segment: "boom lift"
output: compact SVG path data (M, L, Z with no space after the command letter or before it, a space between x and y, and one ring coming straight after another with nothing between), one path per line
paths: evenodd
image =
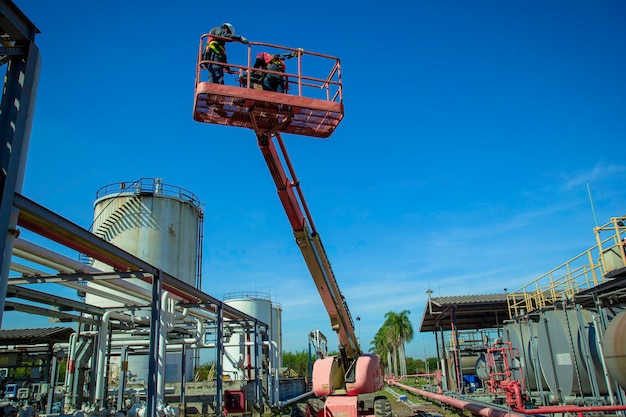
M372 408L376 417L391 417L390 402L384 397L358 398L362 394L370 394L382 389L384 383L381 358L377 355L362 352L355 334L355 326L346 302L339 288L319 234L313 221L280 133L289 133L324 138L330 136L343 117L342 88L339 59L298 49L253 42L247 45L247 65L225 64L202 60L202 51L207 35L203 35L200 41L196 71L194 110L194 119L201 122L251 128L257 136L258 144L266 162L299 247L329 316L332 328L338 335L340 356L318 359L313 366L313 392L318 397L326 397L323 410L313 411L330 415L342 414L351 417L367 414ZM255 54L269 49L280 53L297 52L297 71L285 73L286 94L255 89L249 80L252 72L269 73L273 71L252 68L251 62ZM239 74L240 85L222 85L201 81L204 77L203 69L208 64L227 65ZM303 60L316 58L330 68L323 78L303 73ZM319 70L319 64L313 67Z

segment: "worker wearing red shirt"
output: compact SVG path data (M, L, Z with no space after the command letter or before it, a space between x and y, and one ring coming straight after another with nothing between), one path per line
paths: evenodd
M284 60L298 55L296 52L280 55L273 55L266 52L261 52L256 57L254 68L259 68L284 73L286 69L286 66ZM282 75L271 73L265 73L262 77L262 85L264 90L283 93L285 88L285 77Z

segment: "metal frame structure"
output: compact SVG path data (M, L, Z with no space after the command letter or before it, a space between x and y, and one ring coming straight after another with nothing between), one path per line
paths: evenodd
M3 142L0 157L0 235L0 326L5 309L9 309L50 316L65 321L99 325L104 309L24 287L29 284L56 283L72 285L83 282L109 282L109 287L124 278L136 278L150 283L152 287L150 329L149 365L151 377L148 382L147 406L149 415L156 415L157 391L157 366L159 347L159 321L162 313L161 296L164 291L172 292L180 308L193 307L213 314L218 330L217 344L218 353L217 373L221 375L222 338L224 320L246 321L254 331L255 343L261 343L258 339L268 325L226 304L131 254L120 249L21 194L34 111L35 100L41 64L39 50L34 41L40 30L9 0L0 0L0 65L7 65L0 112L0 136ZM117 273L69 273L53 275L42 275L31 268L12 264L13 247L20 233L18 226L114 267ZM217 378L216 409L222 410L222 380ZM49 305L49 308L5 300L7 296ZM9 279L9 272L12 268L23 271L24 277ZM81 314L72 314L68 311L76 311Z
M9 0L0 0L0 36L2 36L2 46L0 50L0 64L7 65L4 88L0 105L0 136L2 143L0 153L0 326L2 322L13 242L16 235L17 211L13 206L13 197L16 192L21 192L34 111L35 101L41 63L38 47L35 43L35 36L40 32L32 22Z
M44 283L100 282L111 281L115 286L115 281L127 278L134 278L150 283L152 288L150 333L149 374L147 404L148 410L155 410L158 401L156 371L160 344L159 333L160 318L163 310L161 299L164 291L168 291L176 297L180 308L199 308L212 314L216 319L218 335L216 345L218 352L223 352L223 325L225 321L244 321L254 328L255 338L260 336L259 326L267 332L267 324L236 309L151 265L139 258L107 242L88 231L17 193L14 200L15 207L19 210L18 225L42 236L115 267L120 272L108 273L84 273L14 278L10 280L10 294L32 300L91 314L102 316L102 309L59 297L51 297L21 286L25 284ZM13 307L31 312L60 317L90 324L99 323L99 321L78 317L65 312L55 312L30 306L20 308L18 304L12 304ZM217 378L216 409L222 410L222 378ZM219 376L222 372L221 354L217 354L217 371ZM256 339L255 344L261 343Z

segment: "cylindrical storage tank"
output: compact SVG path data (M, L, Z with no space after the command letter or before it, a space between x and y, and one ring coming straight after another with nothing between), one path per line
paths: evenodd
M626 390L626 311L617 315L610 321L604 334L603 340L604 354L606 364L610 375L619 385L622 389Z
M197 287L198 273L198 259L202 210L200 200L192 193L179 187L164 184L160 179L142 179L131 183L118 183L105 186L98 190L94 207L93 233L111 243L190 285ZM96 261L92 266L105 271L113 270L109 266Z
M605 380L601 372L601 367L594 366L590 359L590 355L586 355L589 337L587 325L593 321L593 314L587 310L580 310L583 322L579 324L578 312L572 308L567 310L551 310L540 312L538 326L538 355L541 369L546 382L552 393L562 396L585 395L592 395L592 378L594 378L598 386L599 394L606 394L607 390Z
M223 366L224 376L230 379L247 380L254 378L255 357L254 342L253 335L247 335L239 329L232 331L225 329L225 338L230 335L229 339L225 341L225 348ZM273 324L273 315L276 314L272 304L270 295L266 293L256 292L248 293L232 293L224 295L224 303L268 325L268 338L275 337L280 330L274 329ZM282 345L282 341L274 340L278 345Z
M511 343L512 347L518 350L520 355L521 375L519 371L513 371L513 379L519 380L523 379L526 389L536 392L539 388L547 390L548 386L539 367L538 359L536 354L537 350L537 340L538 326L536 322L528 320L518 322L505 324L503 327L503 340Z
M461 366L460 371L463 377L471 375L476 375L476 367L480 357L479 355L461 355L460 360ZM449 352L449 356L447 366L449 378L453 385L457 385L458 374L455 361L453 352Z
M200 201L193 193L181 188L163 183L161 179L142 179L132 182L123 182L108 185L97 191L94 207L94 220L92 229L94 234L194 287L198 287L199 275L202 215L202 206ZM182 381L180 354L168 354L166 360L166 382ZM137 375L138 379L149 380L143 355L130 355L128 363L129 371ZM85 299L86 303L103 307L123 307L121 302L87 292ZM144 306L149 302L133 297L133 292L120 287L119 291L111 290L111 294L134 300L138 306ZM137 279L124 279L128 282L145 289L147 294L151 295L151 284ZM193 353L190 349L185 364L189 380L193 377ZM95 260L91 266L102 271L113 271L113 267ZM136 313L145 317L149 312Z

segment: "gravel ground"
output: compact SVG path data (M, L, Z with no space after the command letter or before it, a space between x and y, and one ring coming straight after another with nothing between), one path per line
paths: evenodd
M432 403L423 400L411 395L409 399L412 404L410 406L404 401L399 400L389 393L385 393L391 404L393 417L431 416L441 416L444 414L442 408Z
M391 404L392 408L392 413L394 417L409 417L417 415L402 401L394 399L390 399Z

